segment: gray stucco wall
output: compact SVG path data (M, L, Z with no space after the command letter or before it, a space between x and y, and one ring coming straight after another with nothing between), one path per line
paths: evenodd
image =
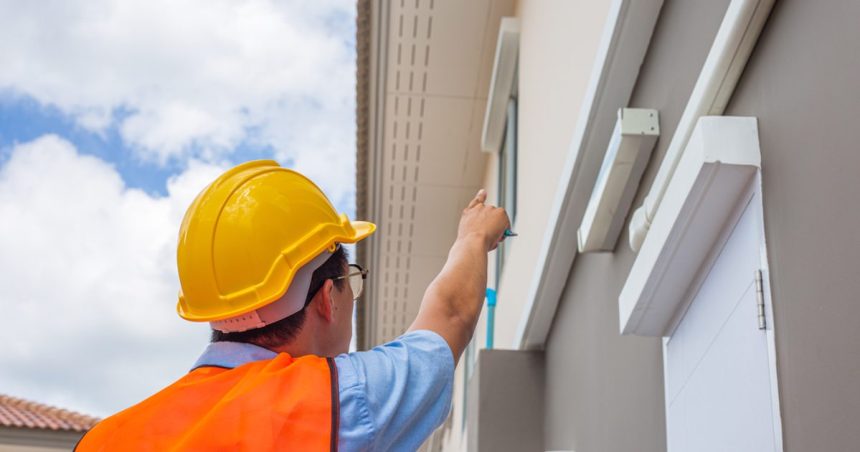
M542 421L544 394L544 354L539 351L492 350L482 349L479 353L477 364L470 383L467 423L468 439L467 452L515 452L543 450Z
M765 230L770 264L780 398L786 451L836 451L860 449L860 280L857 268L860 251L860 148L857 120L860 116L860 3L855 0L782 0L777 3L725 114L758 117L762 157L762 172Z
M666 447L661 340L653 338L619 336L618 296L636 256L627 245L626 225L615 252L610 254L586 254L577 256L560 303L546 346L545 449L573 449L578 452L664 451ZM659 109L661 125L664 135L658 142L634 203L638 207L652 182L727 8L729 0L666 0L629 106Z

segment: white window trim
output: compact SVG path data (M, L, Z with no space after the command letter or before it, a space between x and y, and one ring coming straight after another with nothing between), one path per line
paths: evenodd
M516 72L518 58L520 29L518 18L504 17L501 21L497 41L496 52L481 137L481 147L484 152L498 153L504 137L509 99L515 90Z

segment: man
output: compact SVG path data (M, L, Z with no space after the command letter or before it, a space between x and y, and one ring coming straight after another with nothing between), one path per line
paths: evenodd
M338 215L324 194L310 180L271 161L253 161L232 168L209 185L192 203L181 225L177 257L181 290L177 310L184 319L209 322L213 329L211 344L186 376L146 400L101 422L82 439L77 450L415 450L444 420L450 408L454 367L472 335L481 309L486 283L487 254L502 240L510 222L503 209L484 205L486 194L482 189L463 211L457 237L443 269L426 290L417 317L402 337L366 352L347 353L351 335L354 300L360 295L367 270L348 264L342 243L355 243L374 233L375 225Z

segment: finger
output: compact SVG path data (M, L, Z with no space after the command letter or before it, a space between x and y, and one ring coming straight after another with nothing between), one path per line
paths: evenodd
M486 191L484 189L480 189L472 200L467 207L467 208L471 208L483 203L486 201L487 195Z

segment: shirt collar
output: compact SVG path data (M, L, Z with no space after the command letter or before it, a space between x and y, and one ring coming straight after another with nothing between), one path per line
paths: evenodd
M233 369L249 362L272 359L276 357L277 353L262 347L253 344L236 342L221 342L210 343L193 366L192 370L200 367L209 366L214 366Z

